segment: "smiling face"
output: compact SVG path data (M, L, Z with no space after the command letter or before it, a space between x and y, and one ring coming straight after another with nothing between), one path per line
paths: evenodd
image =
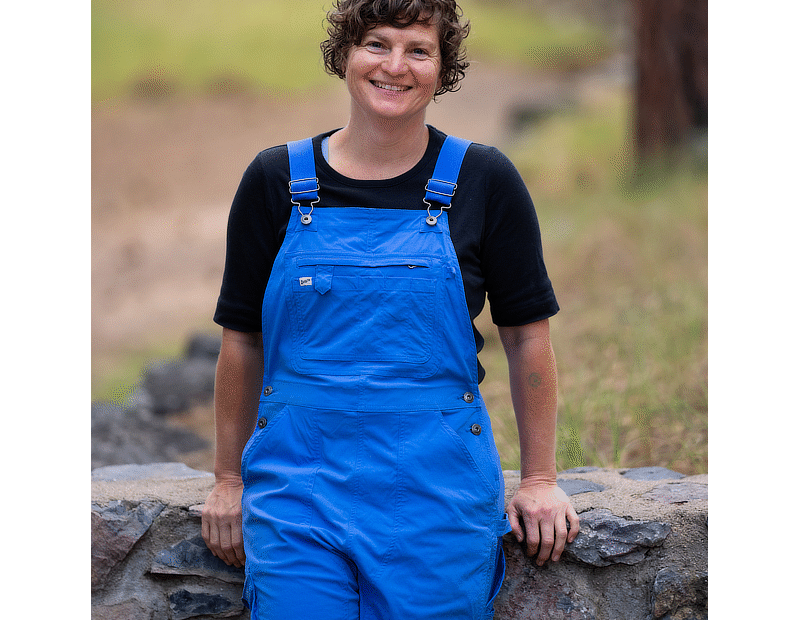
M364 115L371 120L418 121L424 123L425 111L440 84L441 60L438 30L435 25L418 22L405 28L397 28L385 25L377 27L367 32L359 45L353 46L349 52L346 65L346 81L352 100L353 113Z

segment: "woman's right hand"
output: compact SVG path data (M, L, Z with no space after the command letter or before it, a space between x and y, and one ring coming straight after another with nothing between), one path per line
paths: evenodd
M241 504L243 489L241 477L230 480L217 481L206 501L202 514L202 535L207 546L215 556L221 559L228 564L238 567L243 567L245 563L245 556L242 533L242 515Z

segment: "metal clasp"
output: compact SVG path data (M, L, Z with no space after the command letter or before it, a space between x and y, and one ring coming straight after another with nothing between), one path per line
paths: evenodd
M291 201L297 208L301 216L301 223L307 225L311 223L312 219L311 214L314 209L314 205L320 201L318 194L320 187L317 177L294 180L289 182L289 190L292 197ZM309 203L310 211L304 214L301 208L303 206L299 200L294 200L294 196L300 194L311 194L318 196ZM298 184L303 188L297 190L293 189L293 184ZM314 187L311 187L311 182L313 182Z
M450 209L450 203L454 195L457 188L457 184L452 182L435 179L429 179L425 188L426 195L423 201L427 206L428 217L426 219L426 223L431 226L436 226L438 219L446 209ZM446 198L442 201L439 214L435 216L431 214L432 205L427 199L429 194L434 194ZM431 189L431 183L435 184L436 189Z
M423 198L423 202L427 205L427 214L426 223L431 226L436 226L438 219L442 214L446 210L451 207L448 205L441 205L439 213L435 216L431 214L432 204Z
M426 185L425 189L426 193L436 194L441 196L445 196L452 199L454 195L457 188L457 184L452 182L435 179L429 179ZM446 188L440 186L451 186L453 190L448 193L443 191L436 191L430 187L432 182L437 184L437 189L445 190ZM449 200L446 202L449 204Z

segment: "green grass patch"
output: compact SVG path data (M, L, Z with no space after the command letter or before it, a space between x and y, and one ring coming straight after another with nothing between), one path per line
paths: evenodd
M470 58L506 63L513 63L537 69L558 70L573 70L596 63L610 52L611 45L607 34L585 21L575 17L557 19L543 14L521 2L491 2L471 0L460 2L466 18L470 21L472 29L466 43Z
M560 388L558 454L559 469L585 465L617 467L660 465L686 473L707 472L707 176L704 168L689 154L666 165L641 166L630 153L630 100L624 93L616 93L594 107L567 111L533 128L507 151L527 181L541 222L546 261L562 310L550 323L559 368ZM488 392L504 467L519 468L516 428L508 421L513 414L503 385L492 385ZM480 356L491 377L507 377L505 363L494 349L500 344L487 338L487 352ZM486 323L485 334L495 329Z
M324 3L320 0L240 0L224 5L206 0L182 0L166 3L149 0L92 0L92 97L94 101L133 94L159 94L158 88L165 92L212 92L228 88L269 90L280 93L309 88L322 83L328 79L322 70L319 43L323 37Z

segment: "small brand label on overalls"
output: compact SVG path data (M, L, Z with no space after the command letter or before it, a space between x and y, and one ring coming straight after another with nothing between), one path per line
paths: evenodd
M300 277L299 280L300 286L304 287L307 286L311 286L313 283L313 278L311 277Z

